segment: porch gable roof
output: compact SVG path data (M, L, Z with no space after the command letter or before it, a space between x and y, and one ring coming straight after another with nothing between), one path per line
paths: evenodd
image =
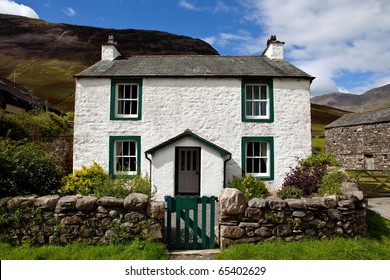
M169 145L187 137L207 146L216 151L221 155L221 157L231 156L230 152L222 148L203 138L197 135L190 130L191 129L186 129L184 132L160 144L146 151L145 150L145 154L149 154L153 156L155 152Z

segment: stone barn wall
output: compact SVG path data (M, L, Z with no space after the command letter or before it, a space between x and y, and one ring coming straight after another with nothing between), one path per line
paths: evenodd
M359 125L339 127L329 128L325 130L326 138L326 152L335 154L337 158L343 165L347 169L372 169L390 171L390 147L389 143L390 135L390 122L383 123Z

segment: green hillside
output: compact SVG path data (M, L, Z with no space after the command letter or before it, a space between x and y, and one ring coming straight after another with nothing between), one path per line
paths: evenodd
M11 15L0 14L0 75L29 89L36 95L47 100L57 108L64 111L72 111L74 107L75 75L99 60L101 52L101 45L107 41L108 35L114 35L121 53L125 56L137 54L207 54L214 55L219 53L207 43L199 39L157 31L128 29L120 30L52 23L41 20Z
M320 151L324 151L325 141L325 126L330 123L334 121L343 115L350 112L338 109L323 105L313 104L312 102L311 106L312 138L312 144L313 148Z

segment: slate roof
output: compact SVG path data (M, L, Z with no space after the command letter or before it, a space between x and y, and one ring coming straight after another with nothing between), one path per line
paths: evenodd
M127 77L131 76L138 77L222 77L257 77L261 76L266 77L281 77L304 78L313 80L314 78L288 62L284 60L272 60L264 56L230 56L208 55L144 55L142 56L133 56L112 61L100 61L75 76L78 77Z
M0 94L5 95L9 98L17 102L25 105L26 109L31 109L35 106L41 106L45 107L47 105L49 110L57 114L61 114L61 111L57 109L53 106L32 93L28 90L22 86L7 79L0 77Z
M340 127L351 126L366 124L370 124L390 122L390 108L385 108L387 109L383 109L367 112L359 113L355 113L343 115L343 116L331 123L326 126L325 125L325 129Z

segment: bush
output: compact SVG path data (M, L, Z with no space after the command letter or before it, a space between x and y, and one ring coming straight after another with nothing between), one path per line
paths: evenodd
M255 197L259 198L263 198L267 197L268 193L268 191L264 182L251 176L245 176L240 178L236 177L235 176L233 180L229 185L230 188L236 188L241 191L244 195L250 199Z
M301 165L305 167L312 168L318 167L335 166L341 166L340 162L337 161L334 155L335 154L327 153L317 153L309 156L308 158L301 162Z
M130 194L135 192L139 193L143 193L151 197L155 194L151 192L150 183L148 175L144 176L138 175L131 177L123 175L124 176L118 176L113 179L106 173L100 165L94 162L90 167L82 166L82 170L75 170L74 173L67 176L63 179L64 186L59 191L59 193L69 195L74 194L89 195L93 195L97 197L108 196L113 196L119 198L124 198Z
M26 138L35 141L50 141L68 131L67 125L63 119L55 114L50 112L47 112L37 109L29 113L25 112L21 112L16 114L9 114L2 110L0 110L0 136L15 140L22 140Z
M336 171L338 172L331 172L324 176L319 186L318 191L321 195L328 194L328 195L335 194L341 194L341 186L343 182L347 179L347 177L344 173L340 172Z
M287 174L284 180L283 187L288 186L295 186L302 190L303 195L309 195L318 191L318 187L320 182L327 172L325 167L305 168L298 166L293 169Z
M284 186L281 190L277 192L277 196L282 199L297 199L301 197L303 195L303 191L300 189L294 186Z
M75 172L63 178L64 185L59 191L59 193L68 195L73 194L89 195L94 194L95 190L102 190L107 189L110 183L110 179L108 174L104 172L103 168L95 162L89 167L82 165L82 169L73 171Z
M29 143L24 141L16 142L8 140L2 140L0 143L0 196L13 196L31 194L41 195L55 193L61 182L63 171L56 158L50 153L47 145L42 143L32 142Z
M284 180L283 187L288 186L295 186L303 191L303 195L310 195L317 192L320 184L323 178L328 172L328 166L340 166L340 164L335 158L333 154L325 153L320 153L316 154L313 154L306 159L300 162L298 166L291 170L286 176Z

